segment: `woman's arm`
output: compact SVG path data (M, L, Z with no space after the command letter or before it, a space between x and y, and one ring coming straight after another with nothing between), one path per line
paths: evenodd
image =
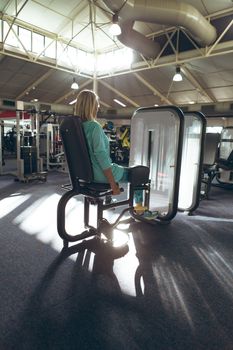
M120 190L120 189L113 176L111 168L106 168L108 169L103 170L104 174L108 180L109 183L111 187L113 194L114 195L119 195L121 193Z
M93 153L96 159L96 160L102 169L102 170L110 185L114 196L120 194L120 190L119 187L114 178L111 167L111 163L109 155L109 150L106 146L104 139L105 136L101 126L97 124L92 135Z

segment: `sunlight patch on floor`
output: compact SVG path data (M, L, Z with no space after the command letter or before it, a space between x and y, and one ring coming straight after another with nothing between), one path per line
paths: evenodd
M181 265L177 263L173 263L170 265L165 256L160 256L156 264L153 264L154 285L151 287L157 289L163 306L166 311L184 320L188 323L191 329L194 329L194 326L192 318L191 312L187 298L184 291L186 290L185 285L186 285L188 290L190 282L187 272ZM146 287L147 283L148 282L144 281ZM149 292L147 289L147 293Z
M18 225L20 229L28 234L36 236L37 239L46 244L48 244L57 251L61 251L62 245L62 241L58 235L56 223L57 219L56 211L58 200L59 202L60 196L57 194L53 194L51 195L43 196L43 197L35 201L28 207L24 210L13 220L13 224Z
M204 221L208 221L223 222L233 222L233 219L221 218L219 218L208 216L209 217L205 216L190 216L189 218L192 220L199 221L197 220Z
M129 237L128 244L129 248L129 252L123 257L114 261L114 266L113 270L116 276L119 283L120 288L123 293L132 296L136 296L135 281L135 273L138 267L138 260L136 256L136 250L133 237L131 232L128 233Z
M44 196L36 200L15 217L13 224L18 226L23 231L28 234L33 236L43 243L48 245L60 253L63 246L63 241L59 236L57 230L57 206L61 195L54 193L52 194L44 195ZM131 233L130 232L129 236L118 228L114 232L114 245L118 246L122 244L122 239L128 241L130 253L126 254L123 258L114 260L114 272L118 278L121 290L127 294L135 296L134 273L136 271L138 264L138 260L136 256L136 251ZM83 201L75 198L71 198L66 207L66 232L71 235L76 235L84 231L84 212ZM96 206L90 205L90 224L96 227L96 221L97 217ZM113 211L109 211L109 213L105 212L104 214L111 222L115 222L119 214ZM92 254L88 268L89 272L92 270L94 254ZM80 254L76 253L68 257L75 261ZM19 198L15 205L16 206L20 204ZM77 242L77 241L68 245L71 246ZM31 196L28 196L23 199L25 200ZM12 211L13 204L11 204L11 209Z
M228 259L227 259L220 253L210 246L206 246L208 247L204 249L202 248L197 248L195 247L193 248L196 253L216 280L221 286L221 288L224 288L227 294L229 294L232 299L233 297L233 278L232 280L233 272L233 266L228 263Z
M31 195L29 194L25 195L25 194L23 195L19 193L14 193L16 194L13 194L9 197L0 200L0 219L1 219L10 213L31 197Z

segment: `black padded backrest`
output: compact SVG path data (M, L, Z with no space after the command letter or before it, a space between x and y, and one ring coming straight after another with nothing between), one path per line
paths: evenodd
M206 133L205 138L204 156L203 163L205 165L214 165L216 161L218 151L218 147L220 140L220 134L214 133Z
M93 179L93 174L92 167L88 151L88 147L86 141L82 125L82 122L80 118L76 116L66 116L62 121L60 125L60 131L64 149L65 154L68 166L71 180L73 187L75 187L77 183L77 179L82 180L86 182L91 182Z

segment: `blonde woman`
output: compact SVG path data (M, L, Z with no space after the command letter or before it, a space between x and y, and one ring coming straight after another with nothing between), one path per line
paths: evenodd
M110 184L113 195L119 195L120 193L118 182L124 183L128 183L128 168L124 167L112 162L110 155L110 150L109 141L102 128L96 119L99 106L99 99L95 92L91 90L82 90L77 97L74 113L81 118L85 136L87 141L89 153L92 165L94 178L94 182L106 183ZM135 208L136 212L145 215L146 218L152 218L158 214L146 210L146 208L142 206L143 198L143 192L140 190L134 192Z
M109 183L114 196L120 194L118 183L123 177L125 168L119 165L111 162L110 156L109 141L103 130L101 126L96 119L99 106L98 96L94 92L90 90L82 90L77 97L77 101L75 107L75 115L79 116L83 122L83 127L88 146L91 161L93 170L94 178L95 182Z

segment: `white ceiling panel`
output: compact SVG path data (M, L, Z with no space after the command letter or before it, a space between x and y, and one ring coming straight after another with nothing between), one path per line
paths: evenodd
M231 86L227 87L220 87L212 88L211 90L212 92L215 96L218 101L223 102L229 101L233 101L233 83Z
M202 13L206 15L209 14L227 9L229 9L233 7L233 5L232 0L222 0L218 1L208 0L202 0L198 1L196 0L194 1L190 0L186 2L188 2L199 9ZM203 13L201 8L202 8L208 12L206 13L204 11Z
M4 11L6 8L9 1L10 0L1 0L0 3L0 11Z
M22 10L19 15L18 19L25 21L30 24L37 27L41 28L44 30L56 33L61 23L67 18L61 13L59 13L49 9L47 9L39 4L33 2L29 2Z

